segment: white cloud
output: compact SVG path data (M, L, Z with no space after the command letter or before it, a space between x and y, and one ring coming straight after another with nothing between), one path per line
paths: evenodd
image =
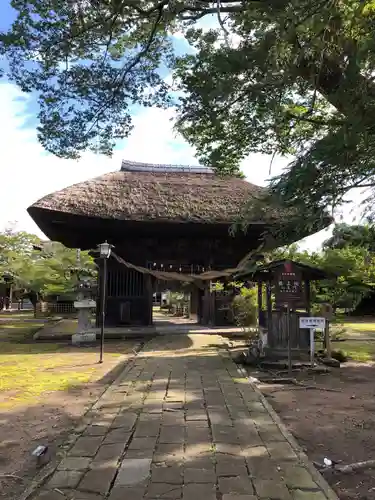
M119 169L123 158L138 161L182 164L195 163L193 149L173 134L173 112L151 108L134 117L135 129L123 148L115 152L112 158L87 153L78 161L60 159L46 153L37 141L35 129L23 128L27 119L26 106L28 97L21 101L18 99L25 96L13 85L4 83L0 87L0 108L2 112L2 119L0 123L0 137L1 155L0 172L1 186L0 205L0 230L7 226L9 222L18 221L17 228L41 234L39 230L25 210L36 200L49 193L63 188L69 185Z
M197 164L193 149L173 132L174 111L149 108L134 117L134 130L122 149L115 152L112 158L87 153L78 161L60 159L45 153L37 141L35 128L25 128L27 98L13 84L1 84L0 89L0 108L2 112L2 119L0 123L0 140L1 152L0 175L0 230L7 226L9 222L18 221L18 229L41 234L39 230L27 213L26 208L42 196L70 185L120 168L122 159L155 163L188 164ZM252 155L242 163L244 173L249 181L263 186L269 176L270 158L264 155ZM316 247L329 236L325 233L312 236L306 241L309 247ZM272 175L277 175L286 164L286 160L276 159L272 166ZM344 211L349 215L349 208ZM348 216L344 218L349 221Z
M182 40L186 41L185 35L183 31L174 31L170 33L170 36L174 37L175 39Z

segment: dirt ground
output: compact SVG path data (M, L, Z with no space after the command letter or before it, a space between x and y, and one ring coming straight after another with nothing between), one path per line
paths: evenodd
M122 356L118 357L105 356L103 365L99 365L93 362L91 354L86 353L87 361L95 368L91 382L75 386L63 391L53 391L43 394L43 398L12 408L0 409L0 499L15 500L29 485L38 470L37 463L30 453L39 445L48 445L51 458L62 451L61 446L74 425L79 423L84 413L91 407L113 379L120 373L122 368L129 360L136 342L123 342L120 347L115 344L110 346L111 350L121 349ZM56 370L62 370L60 365Z
M333 369L331 374L317 375L299 375L297 378L310 385L315 384L321 387L337 389L341 392L306 389L293 385L276 385L260 384L260 388L300 444L311 460L321 463L325 457L348 464L355 462L375 459L375 364L352 363L344 363L340 369ZM324 476L342 500L375 500L375 469L368 470L347 475L325 471Z

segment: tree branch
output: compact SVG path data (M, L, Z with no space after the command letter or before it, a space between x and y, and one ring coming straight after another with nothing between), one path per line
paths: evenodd
M121 77L109 100L103 104L96 114L93 122L86 133L88 135L98 123L104 111L112 104L125 80L126 77L134 68L148 52L154 39L156 32L158 26L162 18L163 11L161 6L156 20L152 28L148 39L142 50L138 53L134 59L128 66L123 69L123 72Z
M224 22L221 17L221 11L222 7L221 0L217 0L217 16L219 24L221 27L224 33L225 41L227 46L229 46L229 38L228 40L229 33L224 24Z
M188 7L180 12L192 13L188 15L182 15L181 18L183 20L197 20L207 15L213 14L217 14L217 8L207 8L203 9L191 7ZM239 6L228 6L226 7L222 7L220 10L221 13L240 13L245 11L245 7ZM194 11L196 14L194 15Z
M337 126L344 125L345 121L343 120L333 120L335 119L327 120L317 118L313 118L308 116L309 113L304 114L300 115L296 115L290 112L286 112L286 116L298 121L302 121L317 125L324 126L331 126L329 125Z

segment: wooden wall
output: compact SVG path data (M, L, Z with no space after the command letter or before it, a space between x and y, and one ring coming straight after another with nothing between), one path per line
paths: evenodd
M110 258L108 262L107 285L106 289L107 296L105 326L114 327L132 325L148 325L152 324L152 290L151 277L125 267ZM101 308L100 297L98 297L97 318L97 323L99 324L101 313ZM99 282L99 291L102 285Z
M109 259L108 263L106 295L107 294L105 325L109 327L132 325L152 325L152 310L153 278L147 274L143 274L127 268L113 259ZM205 289L201 290L195 287L192 293L192 311L198 322L205 325L224 326L233 324L232 316L225 307L229 305L233 297L214 292L210 292L209 283ZM101 315L101 308L100 297L98 297L97 314L97 324L99 327ZM101 270L103 263L99 260L97 262ZM101 290L101 271L98 290Z
M193 286L192 288L191 286L190 297L190 318L198 322L199 320L199 310L198 312L199 306L199 290L197 287Z
M270 327L268 330L268 344L270 348L288 349L287 313L283 311L272 311L272 319ZM291 344L292 349L297 349L308 350L310 347L310 343L309 330L301 329L299 327L299 318L308 314L305 312L290 312L290 322Z
M198 320L202 325L217 326L234 326L234 320L231 305L234 297L232 294L228 294L212 291L211 293L208 285L204 290L204 291L200 300L201 304L200 308L201 314L198 315L199 319Z

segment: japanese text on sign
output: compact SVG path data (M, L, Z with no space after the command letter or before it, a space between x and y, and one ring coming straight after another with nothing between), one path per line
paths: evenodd
M309 329L314 329L319 328L324 329L326 320L324 317L300 317L299 320L299 324L300 328Z
M275 277L275 298L277 304L287 304L291 303L295 304L299 302L303 301L303 292L300 272L297 266L292 263L293 262L286 261L281 269L280 267Z

